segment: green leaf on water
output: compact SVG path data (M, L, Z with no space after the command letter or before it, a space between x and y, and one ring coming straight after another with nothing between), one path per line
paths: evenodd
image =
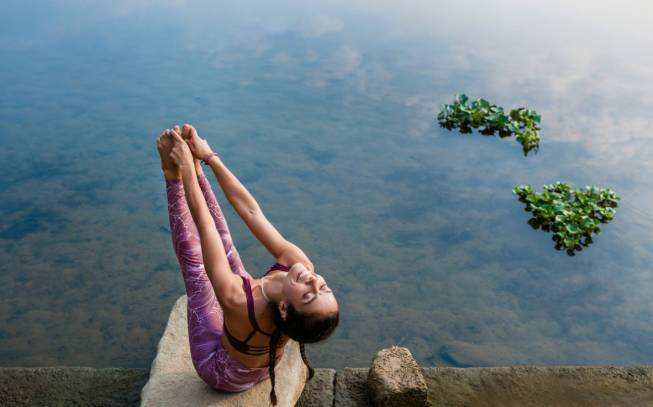
M613 220L616 212L617 202L621 199L611 190L593 186L580 189L574 189L568 184L560 182L544 186L542 193L534 192L530 185L520 185L512 188L512 192L526 205L525 210L532 213L532 218L527 222L532 228L552 232L556 250L566 250L569 255L573 255L593 242L593 235L600 233L599 223L608 223Z
M464 134L471 133L473 129L478 129L482 135L492 135L496 133L501 138L512 136L521 144L525 156L531 151L538 150L540 141L538 124L542 118L537 112L524 108L513 109L506 115L502 107L495 105L484 99L480 98L468 104L469 98L464 94L460 94L455 97L454 103L443 105L442 110L436 117L442 128L450 130L457 128Z
M578 234L580 233L580 229L576 226L573 224L567 224L565 226L568 232L572 234Z

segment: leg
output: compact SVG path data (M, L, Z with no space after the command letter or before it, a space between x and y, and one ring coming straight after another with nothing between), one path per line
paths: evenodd
M257 369L247 369L231 357L220 341L223 334L224 316L203 266L199 234L186 202L182 180L166 180L169 214L173 245L181 266L188 297L188 327L191 355L194 367L201 378L212 387L231 392L244 391L267 377L268 372L267 368ZM226 223L221 223L222 226L226 227Z
M212 372L212 360L218 347L223 331L224 318L223 313L204 268L199 236L198 232L187 205L181 180L166 180L169 216L173 246L181 267L187 294L187 316L190 350L193 363L198 373L203 379Z
M169 153L172 143L164 136L157 139L157 146L161 155L162 167L165 177L169 216L173 247L178 259L181 269L187 294L187 311L188 329L191 357L196 370L203 379L212 371L213 360L223 332L223 313L204 268L199 235L186 201L182 182L178 169L169 161Z
M205 175L201 173L198 177L199 183L210 212L214 220L217 229L221 237L223 244L232 272L242 275L244 273L249 277L246 272L239 254L233 243L227 223L221 208L214 194L209 181Z

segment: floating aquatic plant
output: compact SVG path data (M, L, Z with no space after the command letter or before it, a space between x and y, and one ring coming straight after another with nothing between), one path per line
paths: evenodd
M519 196L519 200L527 205L525 211L532 212L533 216L528 222L533 228L553 233L553 239L557 250L566 249L568 255L573 256L578 251L592 243L592 236L601 232L599 224L611 222L614 218L620 198L612 190L589 186L579 189L574 189L566 183L556 182L555 184L545 185L542 193L536 193L530 185L520 185L513 188L512 192Z
M541 117L537 112L523 108L512 109L508 114L504 114L504 109L481 98L469 104L466 94L456 95L454 103L450 104L444 104L442 110L437 117L441 126L450 130L457 128L463 133L471 133L473 129L478 129L481 134L490 136L497 133L499 137L504 138L514 135L517 140L522 146L525 156L533 149L538 150L540 138L538 125L541 121Z

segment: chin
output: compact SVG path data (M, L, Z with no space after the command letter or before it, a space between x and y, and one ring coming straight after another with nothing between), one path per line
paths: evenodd
M287 281L289 285L294 282L295 283L297 283L299 277L303 270L302 268L298 267L293 269L292 269L287 273L286 277L286 281Z

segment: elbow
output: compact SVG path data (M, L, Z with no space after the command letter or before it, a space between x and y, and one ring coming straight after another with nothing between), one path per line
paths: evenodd
M257 218L263 215L258 205L244 204L240 204L240 210L238 211L246 222L255 220Z
M231 204L236 211L241 217L248 216L256 216L256 214L260 212L260 208L256 202L257 201L250 200L243 197L228 197L228 199Z

